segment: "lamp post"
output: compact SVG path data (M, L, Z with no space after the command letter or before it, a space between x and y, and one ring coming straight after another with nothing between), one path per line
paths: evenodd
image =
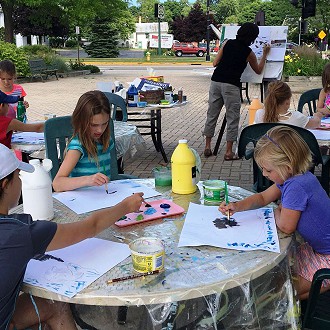
M210 14L209 10L210 4L210 0L207 0L207 42L206 57L206 61L210 61Z

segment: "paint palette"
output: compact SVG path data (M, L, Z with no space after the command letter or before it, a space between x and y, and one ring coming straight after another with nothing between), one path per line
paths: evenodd
M160 200L152 201L145 204L143 203L140 208L140 212L136 212L130 213L126 215L120 219L115 223L117 226L122 227L128 226L144 222L158 219L166 217L180 214L186 211L183 208L169 200L162 199Z

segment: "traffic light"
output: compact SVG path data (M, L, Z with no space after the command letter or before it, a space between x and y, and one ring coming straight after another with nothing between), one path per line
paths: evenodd
M165 10L164 5L156 3L155 4L154 11L154 15L156 18L160 18L163 19L165 15Z
M303 20L301 22L301 33L303 34L307 34L308 32L308 22Z
M315 16L316 8L316 0L303 0L302 17L302 19L305 19L309 17Z
M299 3L299 0L290 0L291 4L296 7L298 7Z

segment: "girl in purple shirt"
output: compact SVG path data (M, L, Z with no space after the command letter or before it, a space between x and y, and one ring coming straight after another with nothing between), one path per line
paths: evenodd
M308 171L312 161L312 157L309 147L296 131L288 127L278 126L271 129L258 141L255 151L255 159L258 165L262 170L264 176L275 183L266 190L235 203L222 203L218 209L225 214L229 211L231 215L236 212L263 207L277 200L281 201L280 205L274 211L276 224L281 231L287 234L292 234L297 230L306 242L299 246L297 252L297 280L295 284L299 299L307 299L314 273L320 268L330 268L330 199L315 176ZM330 281L323 281L321 292L330 289Z

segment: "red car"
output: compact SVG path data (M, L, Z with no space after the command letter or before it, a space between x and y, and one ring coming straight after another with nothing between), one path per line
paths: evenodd
M203 57L206 52L206 47L202 47L196 46L191 43L186 43L183 42L179 43L175 43L172 45L172 49L174 52L176 56L180 57L184 54L191 54L195 55L199 57Z

